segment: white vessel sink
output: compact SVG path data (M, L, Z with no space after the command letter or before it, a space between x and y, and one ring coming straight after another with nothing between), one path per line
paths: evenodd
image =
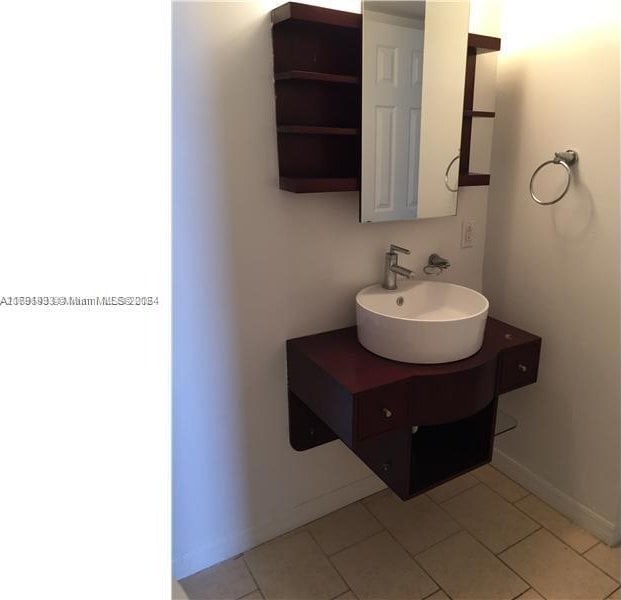
M482 345L489 303L483 295L471 289L451 283L409 280L400 282L397 290L386 290L379 284L364 288L356 295L356 310L359 342L368 350L383 357L403 362L429 364L457 361L475 354Z

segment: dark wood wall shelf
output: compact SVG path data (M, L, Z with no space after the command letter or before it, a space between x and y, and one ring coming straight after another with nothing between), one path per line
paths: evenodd
M287 363L289 398L290 441L293 448L302 451L339 438L402 498L406 499L490 461L493 448L498 395L535 382L537 378L541 338L489 317L482 347L478 353L461 361L436 365L421 365L396 362L374 355L359 344L355 327L343 329L287 341Z
M308 23L316 25L328 25L361 30L362 20L361 14L335 10L294 2L290 2L273 9L271 15L271 19L273 24L288 22Z
M322 178L316 177L312 178L292 177L280 177L279 183L281 189L297 193L315 193L333 191L355 191L359 189L359 180L356 178Z
M275 81L285 80L308 80L339 84L358 85L360 84L360 77L308 71L294 70L276 73L275 72L274 77Z
M462 123L459 182L459 187L476 186L487 186L490 182L490 174L470 173L470 159L472 135L472 124L474 118L495 118L495 112L489 111L479 111L474 109L474 96L477 55L484 52L491 52L500 50L501 42L500 38L469 33L468 38L464 100L464 106Z
M359 135L360 130L355 128L335 127L305 126L297 125L283 125L277 127L277 133L302 134L329 135Z
M497 37L483 35L479 34L469 33L468 38L468 47L474 49L477 53L481 53L499 51L501 48L501 39Z
M471 117L494 118L495 116L495 112L489 111L464 110L464 114L463 112L464 117Z
M299 193L341 191L359 190L361 97L360 82L361 56L361 15L296 3L289 3L272 10L272 28L280 189Z
M459 173L459 187L476 186L488 186L490 183L490 175L488 174L474 173L470 172L465 174Z

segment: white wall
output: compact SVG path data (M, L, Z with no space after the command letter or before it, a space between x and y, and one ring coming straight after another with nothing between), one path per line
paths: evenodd
M499 465L606 540L614 541L619 524L619 434L619 75L618 2L565 2L561 8L557 3L505 1L502 31L503 48L498 61L498 87L483 288L491 303L491 314L543 336L539 383L507 395L502 401L503 408L519 420L518 429L499 440ZM566 197L553 207L538 206L529 198L528 185L533 170L556 151L572 147L579 152L579 163L574 169L575 181ZM553 198L560 182L552 179L563 172L558 168L541 173L542 197Z
M433 250L449 258L454 266L442 278L481 289L487 187L460 190L458 217L386 224L357 224L358 194L352 193L296 195L278 190L273 74L269 11L274 2L176 3L173 10L173 234L174 294L173 331L174 524L173 557L176 578L183 577L378 489L383 484L339 441L299 454L289 447L287 425L285 339L354 324L354 292L381 278L384 252L391 241L414 251L401 262L419 273ZM477 248L459 248L462 218L476 218L481 235ZM330 2L331 7L351 8L352 2Z

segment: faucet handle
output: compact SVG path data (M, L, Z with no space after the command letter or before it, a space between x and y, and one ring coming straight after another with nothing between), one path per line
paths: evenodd
M434 253L429 256L428 261L428 265L430 266L443 268L447 268L451 266L449 261L436 253Z
M410 254L410 250L399 246L398 245L390 244L390 252L388 253L394 254L398 252L409 255Z

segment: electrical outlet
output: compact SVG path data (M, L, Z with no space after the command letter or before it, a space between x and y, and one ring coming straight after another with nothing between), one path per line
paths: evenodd
M476 242L476 221L472 220L465 220L462 224L462 229L461 248L469 248L474 246Z

